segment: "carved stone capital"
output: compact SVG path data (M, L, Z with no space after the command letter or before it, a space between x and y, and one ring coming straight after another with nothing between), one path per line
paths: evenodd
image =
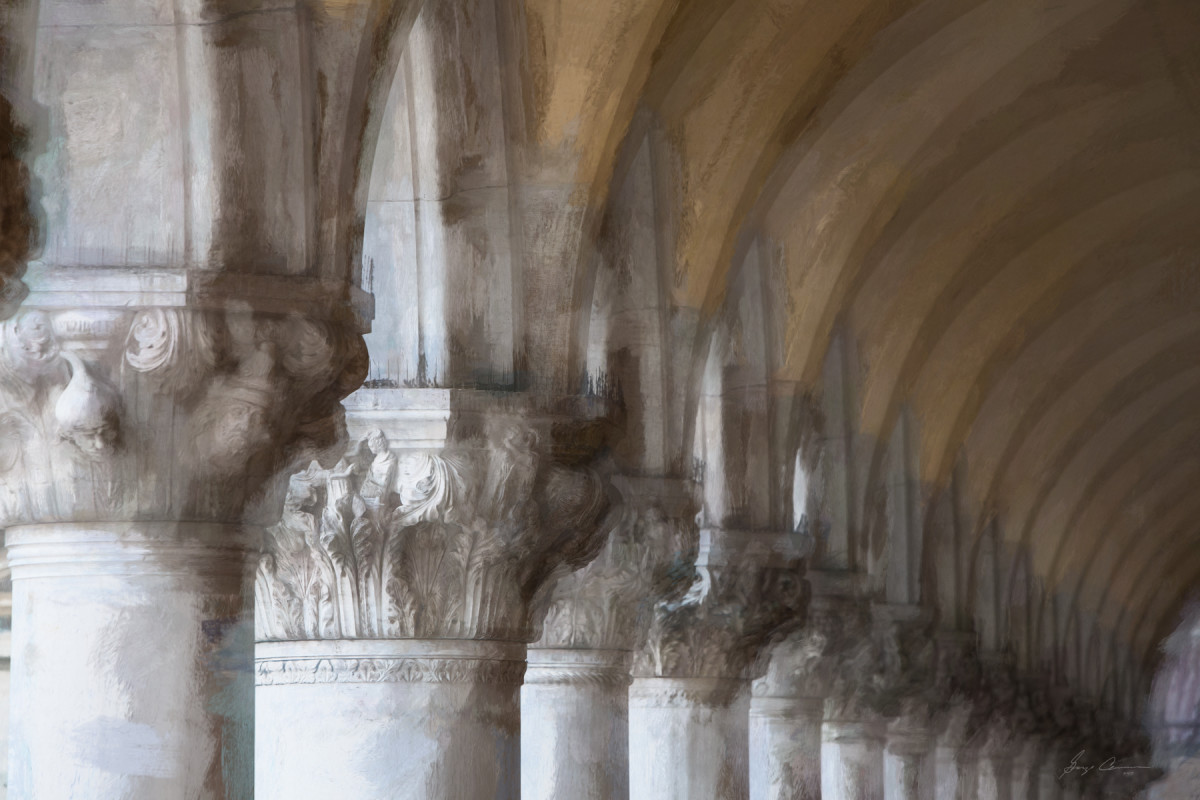
M531 601L556 569L576 567L594 556L600 527L610 504L604 480L569 448L582 436L573 419L525 397L484 397L482 393L396 390L379 414L362 414L374 424L336 465L328 470L315 463L291 479L282 520L268 531L266 553L258 572L259 639L266 640L365 638L470 639L528 641L536 635L530 619ZM361 408L352 408L350 428L362 431Z
M611 480L621 497L621 503L606 523L607 537L597 558L553 583L538 648L578 648L631 651L637 648L656 601L676 598L686 590L693 573L699 534L694 522L696 507L691 483L677 480L615 476Z
M0 524L7 526L61 521L188 520L241 523L247 504L261 496L273 476L303 447L326 448L341 435L341 400L363 376L367 362L358 324L336 303L306 304L300 287L278 280L273 285L229 287L205 284L188 272L73 271L66 268L30 279L34 290L18 314L0 326Z
M635 678L629 688L629 702L631 707L652 708L690 708L699 706L726 705L735 697L743 685L742 680L730 678L695 677L685 678Z
M801 574L804 553L794 534L733 531L706 529L700 531L700 545L693 582L682 598L658 602L653 611L647 645L640 651L635 663L636 675L643 677L704 678L742 679L770 641L802 623L809 589Z

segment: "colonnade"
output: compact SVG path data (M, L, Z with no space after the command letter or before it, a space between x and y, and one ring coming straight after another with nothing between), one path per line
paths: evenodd
M382 115L409 88L395 77L419 3L142 3L46 0L12 11L17 46L3 55L34 121L43 247L23 279L2 286L0 346L0 516L13 586L10 794L20 800L194 798L579 798L684 799L1130 797L1148 776L1137 732L1105 711L1135 708L1133 672L1104 697L1085 694L1074 618L1055 619L1040 640L1000 613L1000 541L986 516L951 530L956 500L913 467L899 391L895 424L862 429L852 331L791 329L792 302L766 238L744 255L721 310L678 303L721 293L679 289L682 271L653 261L673 200L658 208L650 152L633 137L628 188L614 194L613 213L578 205L569 142L539 153L537 128L510 153L525 120L508 120L525 88L490 65L523 63L513 16L486 5L469 37L450 3L408 52L477 50L468 73L487 76L493 101L476 153L443 146L440 127L403 123L470 180L431 191L421 226L468 221L459 232L423 230L431 257L419 270L389 275L379 235L381 334L397 314L419 315L410 373L378 368L365 389L375 261L363 258L365 219L420 192L369 190ZM409 62L413 91L433 98L459 69L453 58L433 71ZM594 304L581 271L592 255L622 266L592 277L612 295ZM595 387L627 386L620 398L571 393L582 376ZM411 209L397 206L391 238L408 242ZM505 386L503 390L398 387L402 383ZM782 354L812 349L801 376ZM1007 593L1033 619L1034 591ZM593 225L614 239L588 253ZM894 285L940 286L897 276ZM620 437L604 429L625 414Z
M708 528L688 480L613 474L580 453L555 452L551 430L565 430L561 407L556 426L537 427L552 412L502 404L493 396L421 390L364 390L348 399L350 430L360 445L330 470L314 464L293 478L283 522L272 528L258 578L257 797L322 798L344 793L395 798L479 797L790 800L805 798L1006 798L1131 797L1150 776L1139 740L1132 730L1104 721L1091 701L1017 671L1010 658L979 651L975 634L938 629L928 608L870 602L852 573L802 569L808 549L802 534ZM476 516L502 472L536 502L506 493L506 508L488 507L489 525ZM546 470L571 502L551 509L538 496ZM538 538L502 528L517 514ZM531 589L506 593L502 581L520 577Z

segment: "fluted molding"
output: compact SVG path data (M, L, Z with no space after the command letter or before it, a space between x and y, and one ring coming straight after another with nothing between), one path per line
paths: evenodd
M629 686L632 681L630 670L631 653L621 650L604 650L586 649L580 650L531 647L528 653L524 684L528 685L549 686L578 686L619 689Z

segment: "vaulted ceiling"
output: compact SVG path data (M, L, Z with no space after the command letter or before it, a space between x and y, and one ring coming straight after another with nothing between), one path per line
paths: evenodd
M639 110L650 115L668 165L675 305L711 314L718 310L747 230L779 245L786 274L786 351L776 378L819 389L823 359L838 325L851 331L859 349L862 378L857 427L884 443L906 408L916 423L921 480L939 487L963 464L965 501L1003 521L1004 537L1029 549L1035 574L1146 652L1164 635L1187 591L1200 580L1200 275L1200 138L1200 6L1188 0L757 0L646 0L527 0L521 22L527 41L526 133L546 165L567 169L590 203L604 202L620 146Z

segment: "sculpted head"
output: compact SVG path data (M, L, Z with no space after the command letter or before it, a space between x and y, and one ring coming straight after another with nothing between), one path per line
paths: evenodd
M226 395L219 393L210 396L197 411L192 424L194 443L206 461L208 470L224 470L235 469L246 463L259 451L271 444L272 436L265 406L234 392Z
M11 323L5 343L10 358L13 363L39 374L59 362L60 349L53 332L52 324L48 316L40 311L27 311Z
M374 429L367 434L365 438L368 448L373 455L379 456L390 452L390 448L388 440L383 431L379 429Z

